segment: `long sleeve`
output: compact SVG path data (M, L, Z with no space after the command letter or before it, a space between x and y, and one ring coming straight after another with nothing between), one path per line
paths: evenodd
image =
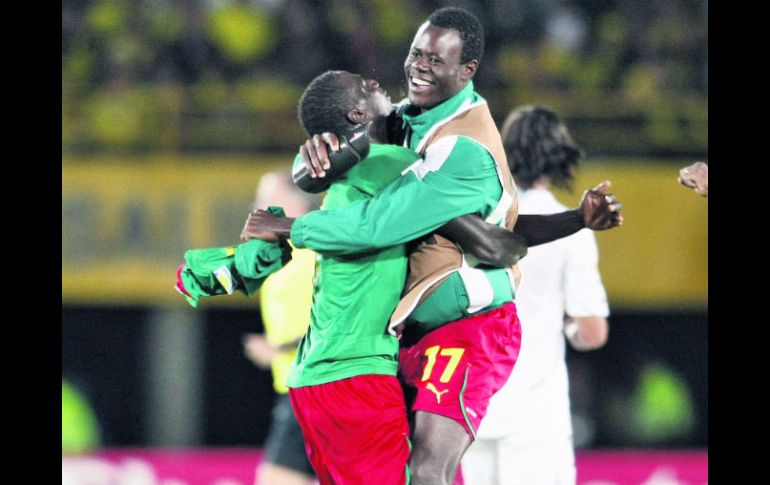
M565 298L565 312L572 317L607 317L609 313L608 300L598 267L599 257L598 249L594 234L589 229L585 229L568 238L567 255L563 279Z
M291 230L291 239L295 245L328 254L351 254L408 242L431 232L453 218L473 212L485 216L494 209L501 192L493 159L484 148L468 138L447 137L432 145L423 159L372 199L358 201L344 208L333 210L316 211L296 219Z

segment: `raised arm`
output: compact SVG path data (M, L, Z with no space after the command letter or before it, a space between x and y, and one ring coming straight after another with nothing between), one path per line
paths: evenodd
M307 247L321 253L338 255L359 253L408 242L434 231L450 220L466 214L477 213L484 214L492 212L497 202L495 191L500 191L499 182L494 171L494 161L483 146L466 139L448 137L433 144L427 151L423 160L413 165L402 175L371 199L359 200L340 208L316 211L297 218L290 227L290 238L296 247ZM465 163L470 159L479 161L473 164Z
M305 192L316 193L322 192L328 189L331 183L343 175L352 167L363 160L368 155L370 147L370 141L367 131L363 128L355 132L348 138L344 136L338 140L336 136L330 133L326 133L320 136L322 142L318 141L317 135L301 146L300 152L295 158L292 171L292 177L295 185ZM330 150L322 162L318 157L317 151L315 161L310 157L308 146L314 146L319 143L317 150L321 147L327 148L326 144L337 147L337 150ZM326 170L319 172L323 175L318 175L318 163Z
M527 248L566 237L584 228L595 230L605 230L622 224L623 218L620 212L621 205L613 195L608 193L612 183L606 181L593 189L585 191L578 208L559 213L544 215L534 215L520 214L513 232L486 222L480 217L472 214L459 217L449 222L437 230L438 233L461 245L464 251L473 255L483 264L500 267L511 266L527 254Z
M519 215L514 231L525 239L528 247L546 243L568 236L584 228L588 228L595 231L606 230L623 224L623 217L620 211L622 206L617 200L615 196L609 192L611 185L611 181L606 181L591 189L585 191L577 208L559 213L544 215Z
M546 243L571 235L584 228L595 230L606 230L623 224L623 217L620 211L622 206L609 191L611 184L608 180L593 189L585 191L578 208L559 213L544 215L534 215L520 214L513 233L499 226L488 223L477 215L469 214L454 218L435 230L440 234L461 245L465 251L476 257L481 263L498 267L510 266L526 255L528 247ZM240 236L243 241L253 238L276 241L290 236L294 219L276 217L262 210L258 210L251 213Z

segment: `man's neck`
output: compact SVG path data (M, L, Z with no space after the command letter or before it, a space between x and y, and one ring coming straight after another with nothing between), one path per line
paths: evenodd
M455 96L462 91L467 87L468 83L467 82L461 86L458 90L450 94L443 99L439 101L434 105L430 107L419 107L419 111L421 114L434 108L440 105L449 99Z
M388 138L387 133L387 116L383 116L373 119L371 122L368 129L368 133L371 143L387 143Z

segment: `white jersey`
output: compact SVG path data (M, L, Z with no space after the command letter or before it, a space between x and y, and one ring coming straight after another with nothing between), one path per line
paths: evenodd
M471 447L463 463L468 485L476 483L527 483L531 485L565 483L571 480L550 478L570 472L555 472L555 466L571 469L574 484L574 461L567 372L565 358L564 313L573 317L594 316L606 317L609 313L607 298L598 269L598 250L593 233L586 228L568 237L530 248L521 262L522 281L516 296L517 310L522 329L522 343L519 356L509 380L491 399L487 413L478 430L478 442ZM480 480L477 473L471 473L490 443L479 443L500 438L505 440L505 449L516 456L498 456L497 461L506 461L512 470L519 469L518 477L509 480L502 476L505 465L486 461L482 468L499 469L492 481ZM546 189L532 189L520 192L520 214L543 214L568 210ZM524 464L517 468L518 456L538 475L534 476L523 473Z

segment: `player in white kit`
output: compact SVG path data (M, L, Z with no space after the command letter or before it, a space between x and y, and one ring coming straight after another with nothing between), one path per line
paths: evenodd
M578 351L602 347L607 340L609 311L606 294L598 269L598 250L593 232L584 229L568 237L530 248L527 256L521 260L522 280L517 296L522 332L522 344L518 362L508 381L490 401L488 412L478 431L477 439L464 456L462 468L466 485L574 485L576 480L564 336ZM544 108L528 106L513 111L503 124L502 136L512 173L520 190L519 209L521 214L540 214L560 212L566 209L548 190L551 185L568 187L580 153L564 125L554 113Z

